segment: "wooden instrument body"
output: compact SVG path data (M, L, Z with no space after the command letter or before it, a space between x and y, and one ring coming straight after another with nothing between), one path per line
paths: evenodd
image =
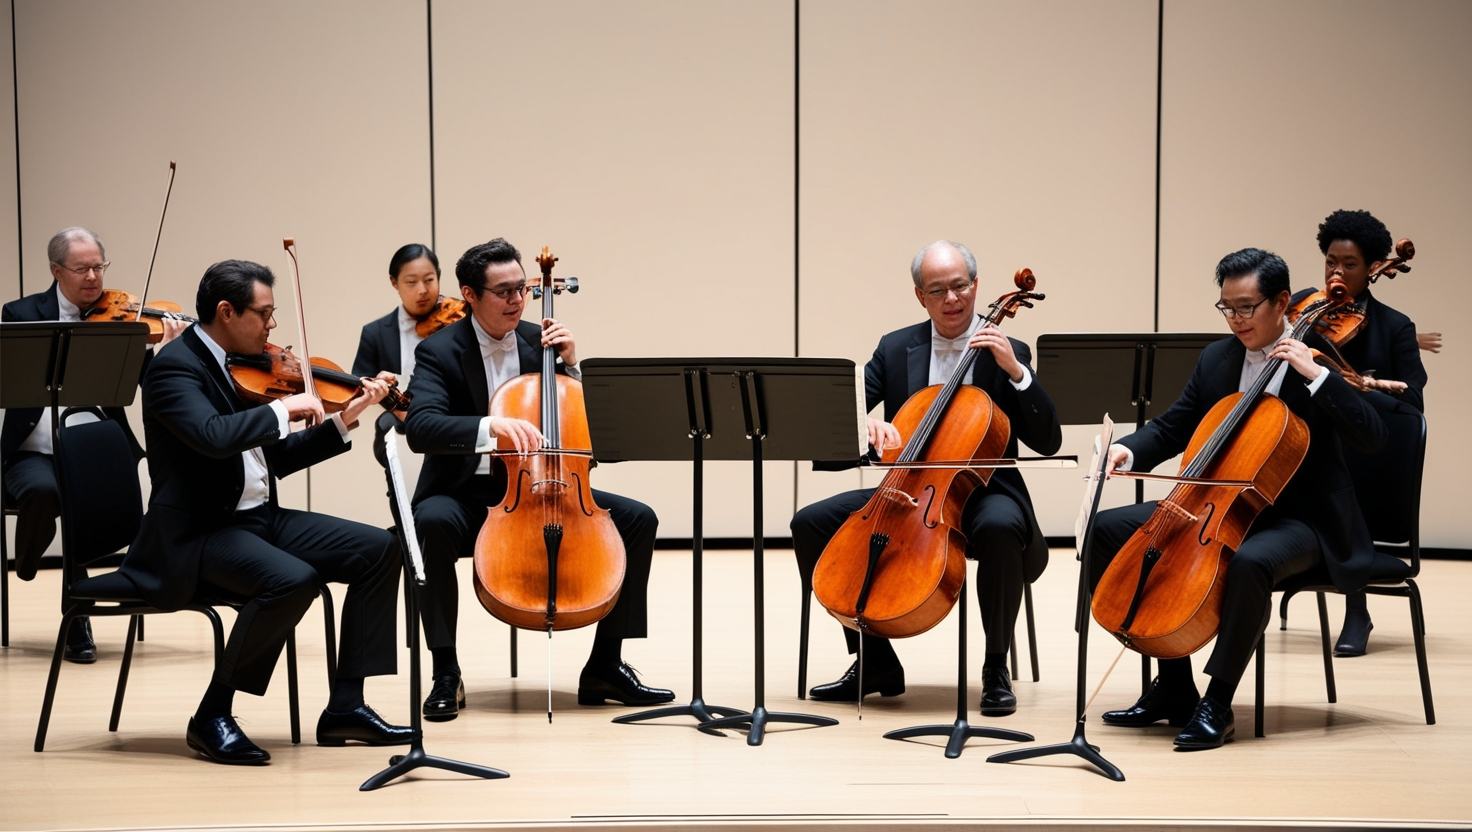
M813 589L818 600L842 625L888 638L903 638L921 634L943 620L956 601L965 577L965 536L958 528L963 508L976 488L988 483L992 470L902 469L890 469L865 507L851 514L825 548L813 574ZM981 389L966 384L957 388L942 423L920 455L923 460L995 459L1004 455L1010 438L1010 421ZM908 447L917 427L944 387L936 384L915 393L898 412L893 422ZM869 566L871 546L877 534L888 537L873 571L871 586L862 614L857 610ZM883 454L883 462L896 462L902 450L894 447Z
M237 393L243 400L265 403L305 392L305 383L299 362L279 347L267 343L262 356L242 356L234 354L227 356L227 367ZM309 358L316 392L326 413L335 413L343 411L362 388L360 380L329 360L319 356ZM385 408L401 414L408 410L409 396L391 387L389 395L381 402Z
M491 507L474 546L474 584L478 599L493 616L514 626L536 630L571 630L601 621L617 602L626 570L626 555L621 537L608 511L595 505L589 482L590 458L547 453L500 456L507 469L507 490L500 504ZM545 431L541 418L543 376L533 373L512 379L497 390L490 405L491 416L526 419ZM581 384L565 375L556 375L560 449L591 449ZM548 557L547 527L558 526L561 535L556 558L555 582ZM498 442L499 451L515 450Z
M1221 593L1228 557L1240 546L1256 516L1277 499L1306 456L1310 439L1307 425L1278 398L1265 394L1202 476L1225 481L1252 481L1251 487L1178 484L1119 551L1094 590L1092 609L1095 620L1123 643L1143 654L1163 659L1190 655L1215 636L1220 623ZM1185 453L1181 470L1183 474L1244 394L1236 392L1215 404L1196 429ZM1159 554L1141 588L1140 578L1152 551ZM1138 593L1137 613L1129 615Z
M159 344L163 337L163 317L165 313L175 313L179 319L191 323L196 322L195 318L183 314L181 306L176 302L155 300L147 304L139 316L139 298L121 290L106 289L91 307L81 313L81 319L87 321L141 321L149 326L149 334L147 340L148 344Z
M469 311L469 305L464 301L458 298L448 297L441 297L424 319L417 322L415 330L417 335L422 338L428 337L448 325L460 321Z

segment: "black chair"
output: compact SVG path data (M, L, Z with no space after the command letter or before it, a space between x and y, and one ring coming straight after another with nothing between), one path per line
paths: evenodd
M1425 645L1425 624L1423 602L1416 581L1420 567L1419 517L1427 430L1425 417L1411 406L1378 397L1376 401L1389 403L1379 409L1390 435L1384 448L1372 455L1346 451L1359 502L1377 549L1370 583L1364 590L1369 594L1407 598L1427 725L1436 724ZM1339 593L1322 567L1287 580L1274 589L1284 592L1280 605L1281 630L1286 628L1288 602L1296 593L1308 591L1316 594L1328 703L1337 702L1325 592ZM1260 641L1257 648L1255 736L1263 737L1264 665L1264 643Z
M137 467L121 427L94 408L70 408L63 414L53 459L60 487L64 609L49 673L33 750L43 751L69 626L79 614L93 617L130 616L129 627L108 729L117 731L135 642L143 616L169 612L152 607L140 598L136 588L126 577L114 571L70 583L71 564L84 564L126 548L136 536L143 514ZM205 615L211 623L216 661L224 652L223 626L213 606L219 604L235 605L232 599L199 599L184 608ZM300 742L294 633L286 642L292 743ZM324 586L322 593L327 633L329 678L335 675L334 620L330 595ZM103 420L66 427L67 418L84 410Z
M801 601L798 670L798 699L807 699L807 664L809 638L811 603L813 596L811 580L810 576L801 576ZM1024 606L1033 682L1039 681L1039 665L1031 584L1024 584ZM1016 635L1014 630L1011 646L1011 677L1018 680L1018 656ZM966 603L964 599L958 599L958 603Z
M0 486L0 647L9 647L9 615L8 578L10 567L6 527L7 519L18 515L18 510L4 493L4 489Z

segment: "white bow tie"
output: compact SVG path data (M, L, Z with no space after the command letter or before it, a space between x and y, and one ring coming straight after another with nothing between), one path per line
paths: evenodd
M970 333L964 334L955 338L946 338L933 333L932 336L932 349L936 351L961 351L966 349L971 337Z
M505 352L513 352L517 350L517 346L515 334L514 331L501 339L488 339L488 347L491 352L498 350Z

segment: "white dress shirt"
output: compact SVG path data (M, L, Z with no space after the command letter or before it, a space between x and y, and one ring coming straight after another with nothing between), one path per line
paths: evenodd
M44 408L36 426L22 444L17 448L17 452L30 452L48 455L53 455L51 424L51 415L53 408ZM57 320L61 322L80 322L80 308L70 302L61 291L59 284L55 288L58 304L59 316ZM80 413L69 420L69 424L76 425L98 421L96 417L89 413Z
M419 343L425 339L416 332L418 322L401 304L398 309L400 360L401 371L398 375L400 390L405 390L410 382L416 365L415 358L415 351Z
M471 321L478 342L486 376L488 395L492 399L499 387L521 374L519 349L515 328L498 339L489 336L472 314ZM485 454L495 449L497 440L491 430L491 416L481 417L474 453ZM491 474L491 457L483 455L476 469L476 474ZM569 378L580 380L582 371L576 367L566 367Z
M970 340L980 326L983 320L980 315L976 315L966 333L955 338L948 339L938 334L933 321L931 327L931 351L928 385L944 384L948 380L959 364ZM1022 367L1023 377L1021 381L1013 382L1009 378L1009 382L1019 391L1027 389L1033 380L1031 374L1025 365ZM964 382L968 384L972 383L974 365L967 372Z

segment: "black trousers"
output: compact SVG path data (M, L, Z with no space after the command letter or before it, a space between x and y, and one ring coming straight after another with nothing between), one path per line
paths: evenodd
M1031 537L1031 526L1021 506L1008 495L979 487L967 503L962 514L960 529L967 539L966 556L978 562L976 589L986 640L986 654L1005 653L1009 648L1024 589L1024 553ZM860 489L839 494L805 507L794 516L790 524L798 566L804 580L809 580L824 549L849 515L867 503L875 489ZM887 639L866 635L866 652L883 661L891 651ZM844 626L849 652L856 653L860 634Z
M396 609L401 557L395 537L383 529L316 513L263 506L235 514L236 524L206 536L200 560L199 597L243 602L213 680L253 695L264 694L285 641L325 583L345 583L349 587L342 603L337 677L351 679L396 673Z
M51 455L29 452L19 452L14 455L4 474L4 487L6 494L18 510L15 540L15 556L18 576L28 580L33 576L38 562L55 537L60 510L59 491ZM84 564L74 564L66 579L73 583L88 577Z
M427 645L430 649L456 646L459 590L455 566L457 559L473 555L474 543L487 515L487 507L500 504L502 487L489 476L475 476L458 496L434 495L413 506L415 525L421 542L426 582L420 604ZM647 634L647 588L658 524L654 509L635 500L595 489L591 492L597 505L608 510L626 549L626 568L623 586L614 608L598 624L597 638L644 638Z
M1220 629L1204 671L1235 689L1250 661L1271 616L1273 586L1287 578L1309 570L1323 562L1318 540L1310 526L1271 507L1258 516L1239 549L1228 560L1224 579ZM1096 518L1090 553L1090 585L1096 585L1110 562L1138 528L1150 518L1156 505L1154 501L1103 511ZM1190 657L1170 661L1184 662L1189 669Z

